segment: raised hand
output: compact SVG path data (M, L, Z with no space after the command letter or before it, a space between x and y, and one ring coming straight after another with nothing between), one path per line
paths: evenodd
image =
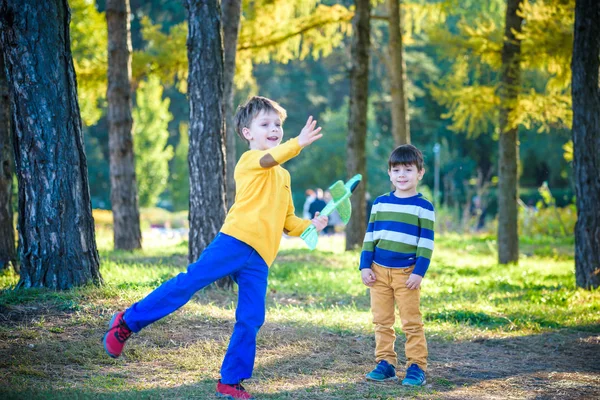
M321 131L321 127L315 128L317 121L313 120L313 116L310 116L301 132L298 136L298 143L302 148L307 146L311 144L322 137L324 135L319 133Z

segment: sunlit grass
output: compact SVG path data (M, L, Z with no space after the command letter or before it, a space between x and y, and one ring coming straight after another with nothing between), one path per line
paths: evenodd
M571 243L550 238L546 241L524 238L521 249L524 253L518 265L497 265L494 238L487 236L462 237L451 233L438 238L432 264L423 283L422 304L427 329L438 332L449 328L454 335L464 327L499 334L524 334L558 328L576 328L599 331L600 311L599 291L585 291L575 288L573 255L567 253ZM364 333L370 331L368 290L361 282L358 267L359 252L345 252L343 235L320 236L318 249L310 253L299 238L283 238L279 256L270 270L269 283L269 312L276 321L294 321L298 324L320 324L336 330L359 330ZM132 252L115 251L104 246L111 241L104 240L106 235L100 234L99 247L102 262L101 271L105 284L102 288L88 287L58 294L35 291L29 294L4 292L2 296L8 302L31 301L42 298L56 298L76 302L80 297L99 302L118 299L121 304L136 301L164 281L185 270L187 266L187 242L146 239L143 250ZM9 271L0 276L0 284L4 289L16 284L19 276ZM532 255L538 245L547 250L543 255Z
M181 310L159 321L135 336L124 359L112 360L105 355L99 341L110 315L140 299L163 282L187 269L188 242L145 236L143 250L131 252L113 251L110 231L99 231L98 245L104 282L101 287L89 286L62 292L39 290L10 290L19 277L8 270L0 278L0 311L17 316L16 322L4 324L0 320L0 340L10 349L10 356L1 361L0 393L20 393L23 398L87 398L102 394L107 398L210 398L235 317L235 292L219 290L202 290ZM279 256L270 270L266 323L259 335L256 377L262 383L251 390L266 399L389 399L412 397L437 398L436 390L451 390L454 384L443 377L433 377L433 388L412 391L394 386L375 386L364 384L363 375L371 368L374 342L368 290L361 282L358 267L359 251L345 252L343 236L321 236L317 250L310 252L299 238L283 238ZM428 340L438 346L454 346L475 341L531 338L557 332L600 332L600 291L587 291L575 288L572 240L522 238L520 265L498 266L495 239L489 235L465 236L447 234L437 238L433 261L423 283L422 306ZM399 348L403 340L398 322ZM30 388L31 395L24 393L22 388Z

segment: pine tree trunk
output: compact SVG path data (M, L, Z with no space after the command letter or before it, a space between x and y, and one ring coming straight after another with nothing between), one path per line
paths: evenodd
M226 212L225 189L223 96L223 53L221 37L221 18L218 0L186 0L189 22L189 28L187 44L188 50L189 74L188 82L190 105L189 155L188 155L190 178L190 207L189 262L196 261L202 251L214 238L222 226Z
M221 6L222 8L224 59L224 105L226 136L226 191L227 207L230 208L234 201L235 197L235 190L234 171L237 159L236 152L236 135L234 123L234 82L238 36L239 32L241 11L241 0L222 0Z
M108 87L107 91L109 134L111 192L111 200L113 216L114 244L115 249L131 250L141 248L141 242L140 219L139 215L132 128L131 62L130 11L129 0L106 0L106 16L108 28Z
M573 125L572 129L574 153L573 161L576 192L577 220L575 231L575 266L577 286L588 289L600 287L600 92L599 85L600 63L600 3L596 0L577 0L575 8L575 22L572 64L572 91Z
M408 101L405 89L406 75L406 66L404 60L401 26L400 5L401 1L395 0L387 0L389 16L389 52L391 69L390 74L392 106L391 104L392 126L392 132L395 144L397 146L411 142L410 137L410 128L408 110Z
M523 20L517 13L521 5L521 0L507 0L507 6L505 22L504 43L502 53L502 68L499 95L501 100L499 123L500 127L499 150L498 216L498 258L500 264L517 263L519 258L518 227L517 219L518 215L517 203L518 189L518 162L519 158L518 143L518 130L510 120L509 116L517 106L521 80L520 62L521 54L521 41L515 37L515 32L520 33Z
M65 289L90 283L100 284L99 260L96 246L80 115L76 90L76 81L71 52L69 26L70 15L67 0L2 0L0 16L1 38L10 90L12 121L19 199L19 255L21 271L20 287L42 287L54 289Z
M13 221L12 202L14 158L13 153L10 125L10 110L8 88L4 65L4 60L0 52L0 271L9 266L12 265L16 268L15 234Z
M363 174L363 181L356 189L351 199L352 209L352 216L346 229L346 250L350 250L362 245L366 228L366 152L367 119L370 36L370 17L371 7L370 0L355 0L356 9L353 23L352 54L352 65L350 73L350 93L347 148L347 160L346 165L348 177L358 174Z

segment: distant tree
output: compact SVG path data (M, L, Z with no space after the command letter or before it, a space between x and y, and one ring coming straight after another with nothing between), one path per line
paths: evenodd
M10 109L8 87L4 65L4 60L0 51L0 271L12 264L16 269L15 231L14 229L12 204L13 184L14 156L12 144L10 124Z
M129 0L106 0L106 17L108 28L108 90L107 94L108 104L111 192L111 200L113 215L114 245L115 249L131 250L141 248L141 236L135 168L134 151L132 132L131 69L130 13Z
M324 57L330 54L336 46L340 45L350 30L349 22L352 18L353 12L344 6L337 4L330 6L321 4L316 0L287 0L283 1L260 0L242 3L244 18L238 36L234 85L239 88L246 86L255 89L256 85L252 73L254 64L268 63L272 61L283 63L296 59L304 59L309 56L316 57ZM133 55L135 80L141 80L145 74L150 73L159 75L163 83L175 83L180 91L185 92L188 70L184 52L187 30L187 22L172 27L168 33L162 33L160 25L155 25L147 18L142 18L142 34L148 43L147 48ZM279 19L277 24L271 23L274 15Z
M370 17L371 7L370 0L355 0L356 9L353 22L353 32L351 53L353 58L350 73L350 90L346 168L348 177L362 173L364 181L357 188L351 198L353 216L346 229L346 250L351 250L362 244L366 227L366 160L367 113L368 109L368 90L370 35Z
M394 140L396 146L403 144L410 143L410 128L408 108L408 101L406 91L406 65L404 59L402 38L400 6L401 1L395 0L387 0L387 4L389 16L389 60L387 63L391 86L390 90L391 94L392 133Z
M499 139L498 196L498 259L501 264L514 263L518 262L519 256L518 216L517 201L519 155L518 150L518 127L510 120L510 116L518 106L518 98L521 82L521 40L518 36L522 29L523 18L520 14L521 0L507 0L503 48L502 49L502 65L499 92L500 104L499 121L500 135Z
M506 2L502 0L493 0L486 2L465 2L464 7L449 9L451 16L446 23L428 31L429 38L443 56L446 74L430 85L432 95L445 109L440 110L441 116L452 120L447 129L466 135L452 140L460 142L454 148L459 148L478 164L474 171L480 171L487 177L489 161L496 157L498 145L491 147L493 141L486 139L481 142L480 135L487 135L497 142L500 132L500 80L502 76L502 51L504 44L504 20L506 16ZM515 38L520 41L520 68L528 79L522 79L518 94L518 102L508 116L509 127L520 127L520 132L528 135L521 138L520 144L538 132L553 135L547 141L558 142L569 136L562 133L571 126L570 73L569 65L572 51L573 15L574 0L535 0L521 3L518 13L526 21L519 32L515 32ZM535 150L542 158L555 159L558 149L538 145ZM495 160L493 174L497 173ZM467 180L475 178L466 176Z
M173 118L169 110L169 98L163 99L163 88L156 76L151 76L148 80L140 82L136 94L136 105L133 111L134 124L133 128L136 177L138 183L139 203L140 207L151 207L157 204L159 196L167 186L169 170L169 162L173 157L173 147L166 144L169 138L168 124Z
M188 91L190 102L190 118L189 141L190 205L189 262L196 261L204 249L214 238L222 226L226 214L225 183L223 96L223 55L221 29L221 16L218 0L186 0L189 22L189 31L187 44L189 65Z
M78 98L83 122L85 126L91 126L97 123L103 113L105 108L107 85L107 58L108 50L107 27L104 13L100 12L96 9L96 2L87 0L68 0L72 15L70 27L71 31L71 44L74 65L78 81Z
M224 57L224 106L226 137L226 197L228 209L233 204L235 196L235 190L234 171L237 160L236 153L236 134L234 124L234 82L236 62L237 45L240 26L241 8L241 0L222 0L221 4L222 12L222 17Z
M600 114L600 92L599 85L600 63L600 3L595 0L577 0L575 8L575 23L572 65L573 137L573 163L574 167L577 213L577 221L575 229L575 265L577 286L588 289L600 287Z
M100 284L102 280L99 270L99 259L95 240L81 122L76 90L76 82L70 46L69 9L67 0L3 0L0 4L0 38L10 90L12 119L19 197L19 253L21 278L17 287L42 287L54 289L67 289L89 283Z
M177 145L170 169L170 178L168 184L169 197L172 201L174 210L179 211L184 210L188 210L190 199L190 184L188 164L189 140L188 123L181 123L179 127L179 133L180 139Z

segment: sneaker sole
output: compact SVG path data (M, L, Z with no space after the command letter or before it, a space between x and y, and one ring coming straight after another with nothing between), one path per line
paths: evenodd
M381 379L376 379L366 376L366 380L373 382L385 382L398 381L398 377L397 376Z
M417 387L426 385L427 381L425 380L420 384L415 384L402 382L402 385L405 386L413 386Z
M104 349L108 356L109 356L112 358L117 358L121 355L114 355L109 352L106 345L106 339L109 333L108 331L103 337L103 341L102 339ZM119 313L115 313L112 318L109 324L109 330L113 325L116 318Z
M236 400L236 398L230 395L224 394L222 394L218 392L215 393L216 397L232 400ZM256 398L252 397L248 399L245 400L256 400L254 399Z

